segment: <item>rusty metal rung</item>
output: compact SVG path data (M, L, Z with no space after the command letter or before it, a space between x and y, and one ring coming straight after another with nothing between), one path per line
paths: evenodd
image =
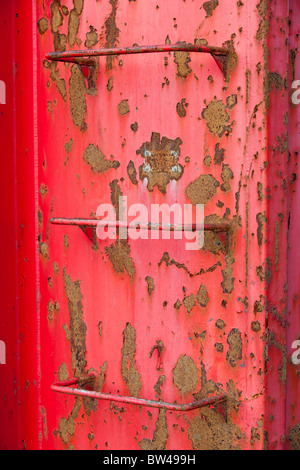
M221 394L217 396L204 399L190 403L181 404L150 400L141 398L131 397L98 392L90 390L84 390L76 388L69 388L73 385L79 385L87 382L86 378L73 378L68 380L54 383L50 388L54 391L60 393L85 397L102 400L106 400L133 405L158 408L162 408L171 411L179 411L177 412L191 411L206 406L218 404L227 400L227 394ZM96 376L92 374L89 376L91 382Z
M77 62L79 58L103 56L112 56L133 54L177 52L194 52L207 53L211 54L224 75L223 65L223 61L229 53L228 49L223 47L209 46L205 46L193 44L187 44L183 42L179 44L151 45L147 46L136 46L121 48L113 48L91 49L47 53L45 57L49 60L69 62Z
M103 227L124 228L131 229L154 230L166 230L174 232L177 231L193 231L193 232L201 230L207 231L224 232L228 232L230 228L230 224L228 222L220 223L189 224L184 225L174 224L157 224L151 223L137 224L133 227L129 222L100 220L96 219L64 218L50 218L50 223L57 225L66 225L83 227L87 228Z

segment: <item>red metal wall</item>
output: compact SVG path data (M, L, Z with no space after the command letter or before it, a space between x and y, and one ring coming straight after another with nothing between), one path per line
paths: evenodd
M0 431L2 448L81 449L278 449L299 447L299 417L296 409L298 369L291 361L291 343L298 337L296 240L297 232L297 140L297 108L290 109L290 77L288 70L290 50L297 47L296 5L290 16L292 24L289 34L288 1L232 2L111 0L62 2L57 1L15 2L3 12L7 29L2 33L13 38L11 50L7 49L7 81L12 87L1 118L8 127L5 152L16 157L5 161L7 177L1 190L10 196L7 211L8 225L16 232L3 234L4 258L11 273L5 273L2 285L8 285L5 310L12 316L1 316L1 337L7 344L8 364L0 367L1 411L12 432ZM111 202L117 210L116 198L121 194L128 197L128 204L205 203L206 222L231 224L227 241L214 232L206 232L204 250L186 251L185 240L157 240L99 241L97 248L78 227L51 225L51 218L94 218L99 204ZM97 59L96 87L89 88L78 66L44 59L47 52L137 45L175 44L181 41L230 49L227 81L211 55L192 52L141 54ZM96 391L180 404L225 393L230 397L227 405L182 412L66 396L49 390L53 382L86 375L90 370L97 374ZM175 150L184 174L175 180L167 162ZM159 369L156 351L148 356L159 340L164 346ZM149 153L153 158L149 174L139 171ZM128 169L136 168L136 181ZM288 147L287 130L292 136Z
M6 93L6 104L0 104L0 113L3 171L1 185L1 197L4 202L2 211L3 217L1 240L1 257L5 268L1 272L1 295L3 299L3 309L0 319L0 341L4 341L6 350L5 364L0 365L0 385L2 426L0 431L2 446L15 447L17 440L15 432L18 428L18 400L16 392L16 384L18 373L17 348L17 339L18 331L17 327L16 257L15 241L16 237L15 230L15 187L14 182L15 172L14 129L15 125L14 116L14 99L13 60L13 41L9 41L6 48L1 49L1 63L7 66L1 68L1 80L5 83ZM12 8L11 4L5 4L1 18L1 40L13 37L12 20ZM5 432L12 425L12 433Z

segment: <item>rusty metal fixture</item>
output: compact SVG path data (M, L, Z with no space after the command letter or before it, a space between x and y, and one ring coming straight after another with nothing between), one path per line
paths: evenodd
M92 374L90 380L85 378L72 378L67 380L54 383L50 388L55 392L101 400L108 400L112 402L126 403L131 405L160 408L170 411L176 411L181 412L192 411L196 409L218 404L226 401L229 396L226 394L221 394L217 396L211 397L190 403L181 404L150 400L141 398L131 397L98 392L89 390L83 390L76 388L69 388L73 385L79 385L83 383L87 383L95 378Z
M155 345L151 348L151 350L149 354L149 358L151 358L155 350L159 351L158 352L157 364L156 369L160 371L164 369L163 368L162 355L165 349L164 343L160 340L157 340Z
M50 222L55 225L59 225L87 227L95 227L99 226L106 227L127 228L132 228L146 230L153 230L180 231L189 231L193 232L201 230L207 231L222 232L228 232L230 229L230 223L227 222L221 223L187 224L183 225L175 224L166 224L144 223L137 223L136 225L132 225L128 222L116 221L102 221L98 219L62 218L51 218Z
M83 232L92 242L96 246L98 243L98 239L96 231L96 227L111 227L117 229L123 228L128 230L133 229L146 230L150 231L153 230L175 232L198 232L202 230L205 232L217 233L224 237L221 239L225 246L228 245L228 235L232 225L229 222L196 224L186 224L182 225L176 224L137 223L136 225L132 225L128 222L118 221L105 221L94 219L81 219L55 218L51 218L49 222L55 225L78 226Z
M221 71L223 72L223 63L220 59L224 58L229 54L229 50L225 47L207 46L202 46L194 44L187 44L182 44L153 45L143 46L137 46L121 48L88 49L84 50L68 51L47 53L45 57L49 60L71 62L75 62L79 58L106 56L111 56L135 54L155 53L178 52L188 52L207 53L212 55Z

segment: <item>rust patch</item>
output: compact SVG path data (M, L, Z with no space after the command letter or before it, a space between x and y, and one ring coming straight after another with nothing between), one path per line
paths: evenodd
M84 0L73 0L74 7L78 15L82 15L81 14L83 10L84 4Z
M206 407L201 410L197 416L195 416L189 428L188 436L192 443L193 449L198 450L230 450L232 447L235 435L235 430L233 426L225 421L221 414L216 411Z
M85 47L89 49L96 45L98 41L98 34L96 29L91 25L90 26L90 31L86 33L86 36Z
M66 83L64 79L60 78L59 74L59 70L57 67L57 62L53 61L52 61L50 65L50 78L56 85L56 87L58 91L62 97L65 102L67 101L67 92Z
M59 433L62 440L65 445L67 445L71 436L74 436L75 432L75 424L74 420L71 415L68 418L62 417L59 423Z
M206 108L204 108L202 112L202 116L205 120L207 124L209 131L213 134L220 137L226 132L230 132L232 127L228 124L230 117L226 110L226 108L222 100L217 100L215 97L214 100L209 103Z
M219 143L217 143L215 147L214 163L217 165L221 165L222 161L223 163L224 157L225 149L221 148Z
M51 5L51 22L50 20L52 34L53 36L53 42L55 51L62 52L66 50L66 48L67 38L65 34L61 34L59 33L59 29L63 24L63 16L61 12L60 7L61 7L60 0L54 0L54 1Z
M200 400L208 397L209 395L210 394L219 393L222 391L219 386L217 386L213 380L207 380L207 377L204 363L202 361L201 366L201 390L193 395L195 399L196 400Z
M224 329L225 325L226 326L225 322L221 319L218 319L215 324L215 326L219 329Z
M281 89L283 85L283 80L278 73L270 73L269 66L269 50L267 40L269 29L269 20L271 14L269 10L269 0L260 0L260 2L256 5L261 21L256 35L256 39L260 42L262 42L262 46L264 53L264 71L265 71L263 87L264 95L264 100L265 106L267 111L269 111L270 103L270 92L274 83L276 89ZM261 70L261 64L260 67Z
M98 326L99 336L102 337L102 333L103 323L102 321L99 321Z
M260 313L264 311L264 307L261 302L263 301L264 297L262 296L260 296L260 301L258 300L255 301L253 310L255 314Z
M237 103L238 99L236 94L233 94L229 96L226 101L226 106L228 109L232 109Z
M49 26L48 21L47 19L43 17L43 18L40 19L37 24L38 28L39 34L43 35L48 29Z
M281 351L282 357L282 363L278 366L279 379L281 383L286 384L287 380L287 348L286 344L280 344L276 338L274 332L270 331L272 330L267 330L263 338L266 343L267 343L267 347L274 347L279 351ZM286 328L286 324L285 322L281 324L285 328ZM277 312L272 312L273 314L277 314Z
M121 363L121 371L122 377L129 389L131 396L138 397L140 389L142 388L141 378L139 373L137 367L135 360L136 348L136 331L129 322L127 324L125 329L123 332L123 347L121 351L122 356Z
M68 39L70 47L73 48L74 45L77 39L77 35L79 30L80 22L80 16L83 10L84 2L84 0L73 0L73 3L74 7L71 11L69 16L68 29Z
M81 401L80 397L76 397L74 406L72 411L68 418L62 418L59 423L59 427L58 432L64 444L66 445L69 443L70 437L70 436L74 436L75 432L75 420L78 416L80 411L81 405ZM57 433L57 431L54 431L55 436ZM67 449L69 449L73 446L69 446L69 448Z
M86 334L87 328L83 319L82 292L81 294L80 280L73 282L67 272L65 268L63 270L63 275L65 290L68 300L68 305L70 321L70 332L71 354L72 368L75 377L83 377L86 373Z
M64 329L66 336L66 340L69 341L71 340L71 336L69 328L67 324L65 324L61 327Z
M113 76L111 76L108 80L107 85L108 86L106 86L109 93L112 91L113 87Z
M55 275L57 275L59 271L59 267L57 263L55 261L53 264L53 270Z
M76 10L72 9L69 16L68 29L68 39L70 47L73 48L76 41L76 38L79 30L80 22L80 18Z
M113 181L109 183L109 184L111 191L111 201L113 206L114 206L116 213L116 220L120 220L120 213L119 202L119 198L123 196L123 194L117 180L113 180Z
M238 329L232 329L229 334L227 338L227 342L229 345L229 349L227 353L227 357L226 358L232 367L236 367L238 361L242 359L242 348L243 350L242 339L241 334Z
M276 90L280 90L282 89L284 85L284 81L282 77L277 73L275 72L270 72L268 70L264 78L264 82L263 86L264 92L264 96L266 105L266 109L269 110L270 106L270 94L273 87L274 86Z
M169 436L167 422L166 414L166 410L162 409L159 409L158 418L156 422L156 427L153 436L152 440L148 439L144 439L139 442L139 446L141 450L165 450L167 442Z
M291 67L292 73L292 81L295 81L296 79L296 71L295 67L297 52L295 49L291 49L290 52Z
M145 161L144 164L139 167L139 175L142 182L146 177L148 181L147 187L149 191L153 190L156 185L162 193L166 193L166 188L170 181L173 180L178 181L182 176L184 171L183 167L179 162L179 158L181 151L180 147L183 142L179 137L174 140L164 137L160 138L160 134L153 132L151 135L151 141L143 143L136 153L142 155Z
M67 365L64 363L63 362L59 368L58 374L59 380L60 381L65 381L69 379L69 375Z
M206 18L213 16L213 14L214 10L218 7L219 3L219 1L217 0L212 0L204 2L203 7L206 13Z
M46 410L42 405L41 407L41 413L43 421L43 430L44 438L47 439L48 439L48 431L47 418L47 414Z
M100 369L101 369L100 376L99 376L97 389L100 393L102 390L105 382L105 378L107 370L107 367L108 365L106 360L103 365Z
M288 434L288 437L290 444L292 450L300 450L300 424L298 424L291 428Z
M256 440L260 441L261 437L259 433L257 428L253 427L251 429L251 433L250 444L253 445L254 445Z
M263 201L264 197L263 190L263 186L261 182L258 182L257 185L257 189L258 199L259 201Z
M137 176L137 174L134 163L133 161L130 161L127 167L127 173L129 177L131 182L135 185L139 184L138 183Z
M54 300L50 300L47 307L48 316L48 320L51 321L54 319L54 314L58 312L59 310L59 305L57 301L55 302L52 301Z
M267 223L267 218L264 214L260 213L259 212L256 216L256 218L258 226L257 231L257 235L258 245L261 246L263 242L263 232L265 223Z
M197 367L194 361L190 356L184 355L179 358L175 367L173 370L173 382L179 391L184 394L191 392L197 387L199 380L199 372Z
M259 41L266 39L269 29L269 22L267 18L268 8L268 0L261 0L256 6L257 10L261 19L258 30L256 35L256 39Z
M121 101L118 106L119 114L121 115L125 115L129 113L130 111L130 109L128 104L128 100L126 99Z
M266 279L266 275L264 271L263 266L257 266L256 268L256 272L261 281L265 281Z
M221 177L223 182L221 185L221 190L225 192L230 191L231 189L230 181L234 178L234 175L231 169L228 164L223 164L222 166L222 170Z
M174 52L174 61L177 66L177 76L183 78L187 78L188 74L192 72L192 71L188 64L191 62L189 52L181 51L178 51ZM180 42L175 43L181 45L186 45L186 42Z
M183 303L188 313L190 313L194 306L196 306L196 300L194 294L190 294L190 295L186 297L183 299Z
M212 160L211 156L210 155L206 155L204 159L203 160L204 165L208 167L210 167Z
M74 142L72 138L65 144L65 146L64 147L67 154L67 157L64 163L66 166L69 160L69 155L72 151Z
M117 273L122 273L126 270L130 278L133 279L135 272L135 268L134 263L131 257L129 256L130 252L130 246L126 240L122 240L118 239L115 244L113 244L106 248L106 252L114 268Z
M259 321L252 321L251 323L251 327L252 331L257 332L261 331L261 326Z
M72 118L74 125L78 126L83 133L87 129L86 118L87 111L86 98L87 88L85 82L84 77L78 65L74 64L71 69L71 75L69 83L70 98L71 104L71 112Z
M138 122L135 121L135 122L130 125L130 127L133 132L137 132L138 128Z
M206 270L205 271L202 267L199 272L193 273L190 271L188 269L184 264L180 263L174 259L171 259L168 253L169 252L165 252L162 257L159 263L158 262L158 266L162 266L161 265L164 261L168 267L172 265L175 265L178 269L182 269L191 277L198 276L206 273L207 272L213 272L218 266L222 266L220 262L218 262Z
M69 248L69 240L67 235L65 235L64 238L64 244L65 248Z
M207 292L206 286L203 284L201 284L197 294L197 300L200 306L202 307L206 307L209 301L209 298Z
M233 409L237 412L241 402L238 400L241 394L236 388L232 380L227 383L228 403L228 407L225 419L217 409L212 409L208 407L201 408L191 423L189 429L189 438L192 442L193 449L198 450L231 450L240 448L237 444L244 437L239 428L232 423L229 417L229 412ZM193 395L195 400L199 400L207 398L211 394L217 394L225 392L219 383L217 386L213 380L207 380L206 372L204 364L202 362L201 371L201 390Z
M186 193L187 197L193 205L200 204L205 204L217 193L217 189L220 184L212 175L201 175L194 181L189 184L186 189Z
M195 38L194 43L197 45L203 46L207 46L208 44L208 43L207 39L203 38Z
M105 22L105 48L113 48L117 46L119 37L120 31L116 24L116 20L118 4L118 0L110 0L109 2L112 8L109 16ZM113 56L107 56L106 61L106 70L111 70L112 68ZM103 34L100 38L103 39Z
M69 153L71 152L73 148L73 144L74 142L72 138L65 144L64 148L65 146L65 150L68 154Z
M149 276L148 275L145 279L145 280L147 284L148 295L149 293L150 297L153 292L155 287L153 278Z
M154 384L154 389L159 397L160 396L162 395L162 392L161 388L164 383L166 380L166 379L165 375L160 375L155 385Z
M69 15L69 11L68 7L64 6L63 5L61 9L64 16L68 16Z
M214 344L216 351L222 353L224 348L222 343L218 343L218 342Z
M179 117L185 117L186 115L186 108L188 105L185 98L184 98L179 102L177 103L176 108L177 113Z
M276 221L276 234L274 252L275 250L275 262L276 270L278 273L279 269L279 242L280 228L279 221Z
M238 62L238 57L235 51L234 44L234 42L235 34L232 34L231 39L223 44L223 46L227 47L228 51L228 53L224 61L223 62L223 69L226 81L230 81L231 75L237 66Z
M94 144L89 144L84 153L83 156L84 161L89 165L94 173L98 172L99 173L104 173L112 168L117 169L121 164L117 161L107 160L105 156L98 147L93 145Z
M83 401L84 410L89 417L93 411L97 411L97 408L98 404L96 399L94 399L85 396L82 401Z
M227 263L227 267L223 270L222 271L223 281L221 284L224 293L229 294L234 290L234 279L236 279L232 276L233 274L233 268L231 267L232 261L231 257L229 255L227 258L226 256Z
M251 89L251 70L247 69L246 72L246 104L250 103L249 102L250 95Z
M103 366L100 367L100 374L98 374L96 370L92 369L90 370L96 374L92 381L81 386L82 390L83 389L91 390L90 389L100 392L101 392L105 381L105 377L107 369L107 361L105 361L103 365ZM84 408L85 412L89 417L93 411L97 411L98 403L99 402L95 399L85 396L82 401Z
M43 214L41 210L40 209L39 207L38 212L38 220L39 224L42 224L43 222Z
M49 248L47 243L45 242L40 242L39 245L39 251L41 255L45 258L48 258L49 256Z

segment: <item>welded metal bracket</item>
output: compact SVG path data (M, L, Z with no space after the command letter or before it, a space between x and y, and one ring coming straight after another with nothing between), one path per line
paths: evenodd
M96 231L96 227L91 226L87 225L79 225L79 227L83 232L89 239L93 244L95 246L97 246L97 242L98 240ZM54 223L53 221L52 223Z
M96 60L95 59L77 58L79 59L74 59L74 63L76 63L79 67L83 76L86 79L88 87L88 93L91 94L96 94L97 92L96 84L97 78L97 68L98 68Z

